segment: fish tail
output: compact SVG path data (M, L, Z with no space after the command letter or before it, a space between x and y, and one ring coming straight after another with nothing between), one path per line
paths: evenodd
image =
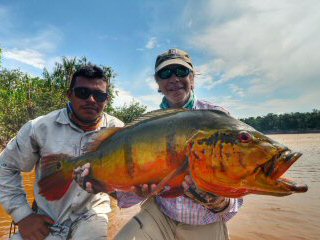
M38 182L39 190L39 194L46 198L46 199L50 201L59 200L68 190L72 182L73 178L73 168L68 168L66 165L66 161L72 158L71 156L63 154L53 154L45 156L41 159L40 170L40 181Z

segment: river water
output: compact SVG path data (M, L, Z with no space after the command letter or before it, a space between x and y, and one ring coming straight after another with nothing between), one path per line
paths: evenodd
M252 195L244 197L245 203L238 214L231 220L228 223L231 240L296 240L316 240L320 239L320 141L320 134L285 134L281 135L268 135L272 138L294 150L303 153L302 157L295 163L287 173L286 177L293 179L298 182L305 183L309 186L308 192L284 197L276 197ZM139 210L139 206L120 210L115 205L115 201L113 201L113 211L110 215L110 227L109 235L111 239L120 227L124 225L127 220ZM0 240L7 239L11 220L0 206ZM28 199L32 200L32 189L34 178L34 174L24 174L24 180L28 195Z

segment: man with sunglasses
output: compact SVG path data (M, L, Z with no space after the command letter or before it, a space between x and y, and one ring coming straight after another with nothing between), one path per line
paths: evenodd
M141 211L128 222L120 231L115 238L117 240L145 240L149 239L166 240L193 240L197 239L206 240L225 240L229 239L226 223L229 220L236 214L243 203L243 199L231 199L204 193L196 189L194 184L190 176L186 176L183 186L186 192L184 196L173 198L166 198L159 196L155 198L148 199L141 205ZM159 88L158 92L162 93L164 96L160 105L161 109L175 108L198 109L213 109L228 112L223 108L203 100L198 100L194 93L194 68L190 57L187 52L177 49L170 49L157 57L155 65L155 79ZM126 208L143 201L148 194L157 187L155 184L149 185L145 184L141 186L131 187L134 193L122 192L116 192L119 207ZM87 182L85 188L89 191L99 192L99 186ZM83 169L82 176L88 175L90 166L86 165Z
M101 68L93 65L87 65L76 71L73 75L67 95L69 101L66 108L57 110L28 122L21 128L16 137L9 142L6 148L0 155L0 202L18 225L19 233L14 235L12 239L46 240L69 239L107 239L107 214L110 210L110 199L106 193L92 194L85 191L73 182L68 193L59 200L49 202L38 194L38 186L35 182L34 190L37 207L35 212L27 202L25 190L22 185L20 172L29 172L35 167L37 179L41 176L40 166L47 164L45 156L53 154L64 154L72 156L79 156L85 152L85 146L95 133L101 129L111 127L120 127L124 125L120 120L103 112L108 102L109 80Z

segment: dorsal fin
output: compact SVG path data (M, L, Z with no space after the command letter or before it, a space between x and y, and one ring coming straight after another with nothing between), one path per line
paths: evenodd
M176 113L181 112L188 111L188 110L181 108L171 108L173 109L161 110L163 109L157 110L155 110L147 113L139 117L132 122L124 126L127 127L131 127L135 125L140 124L145 121L158 118Z
M186 109L178 108L177 109L171 108L173 109L162 110L162 109L149 112L139 117L135 120L124 127L120 127L108 128L101 130L93 137L92 142L89 142L85 147L85 151L88 152L96 151L102 143L111 137L119 131L142 123L149 120L158 118L176 113L181 112L187 111Z
M114 127L110 128L106 128L101 130L97 133L96 133L92 139L92 142L89 142L85 147L85 151L88 152L96 151L102 143L119 131L123 129L123 127Z

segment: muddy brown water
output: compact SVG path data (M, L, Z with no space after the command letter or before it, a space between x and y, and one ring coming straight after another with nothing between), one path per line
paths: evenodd
M286 145L293 150L303 152L302 156L291 168L286 175L289 178L295 179L295 181L308 184L309 188L308 192L303 194L296 194L284 197L276 197L252 195L244 197L245 202L239 213L232 219L228 223L230 235L232 240L288 240L316 240L320 239L320 141L320 134L285 134L281 135L268 135L272 138ZM133 215L139 211L139 205L126 209L121 209L117 208L115 200L112 200L112 212L109 216L110 225L109 228L109 236L111 240L117 232ZM0 240L8 239L8 236L11 219L0 206ZM24 174L24 180L29 200L32 201L33 195L33 191L34 173Z

